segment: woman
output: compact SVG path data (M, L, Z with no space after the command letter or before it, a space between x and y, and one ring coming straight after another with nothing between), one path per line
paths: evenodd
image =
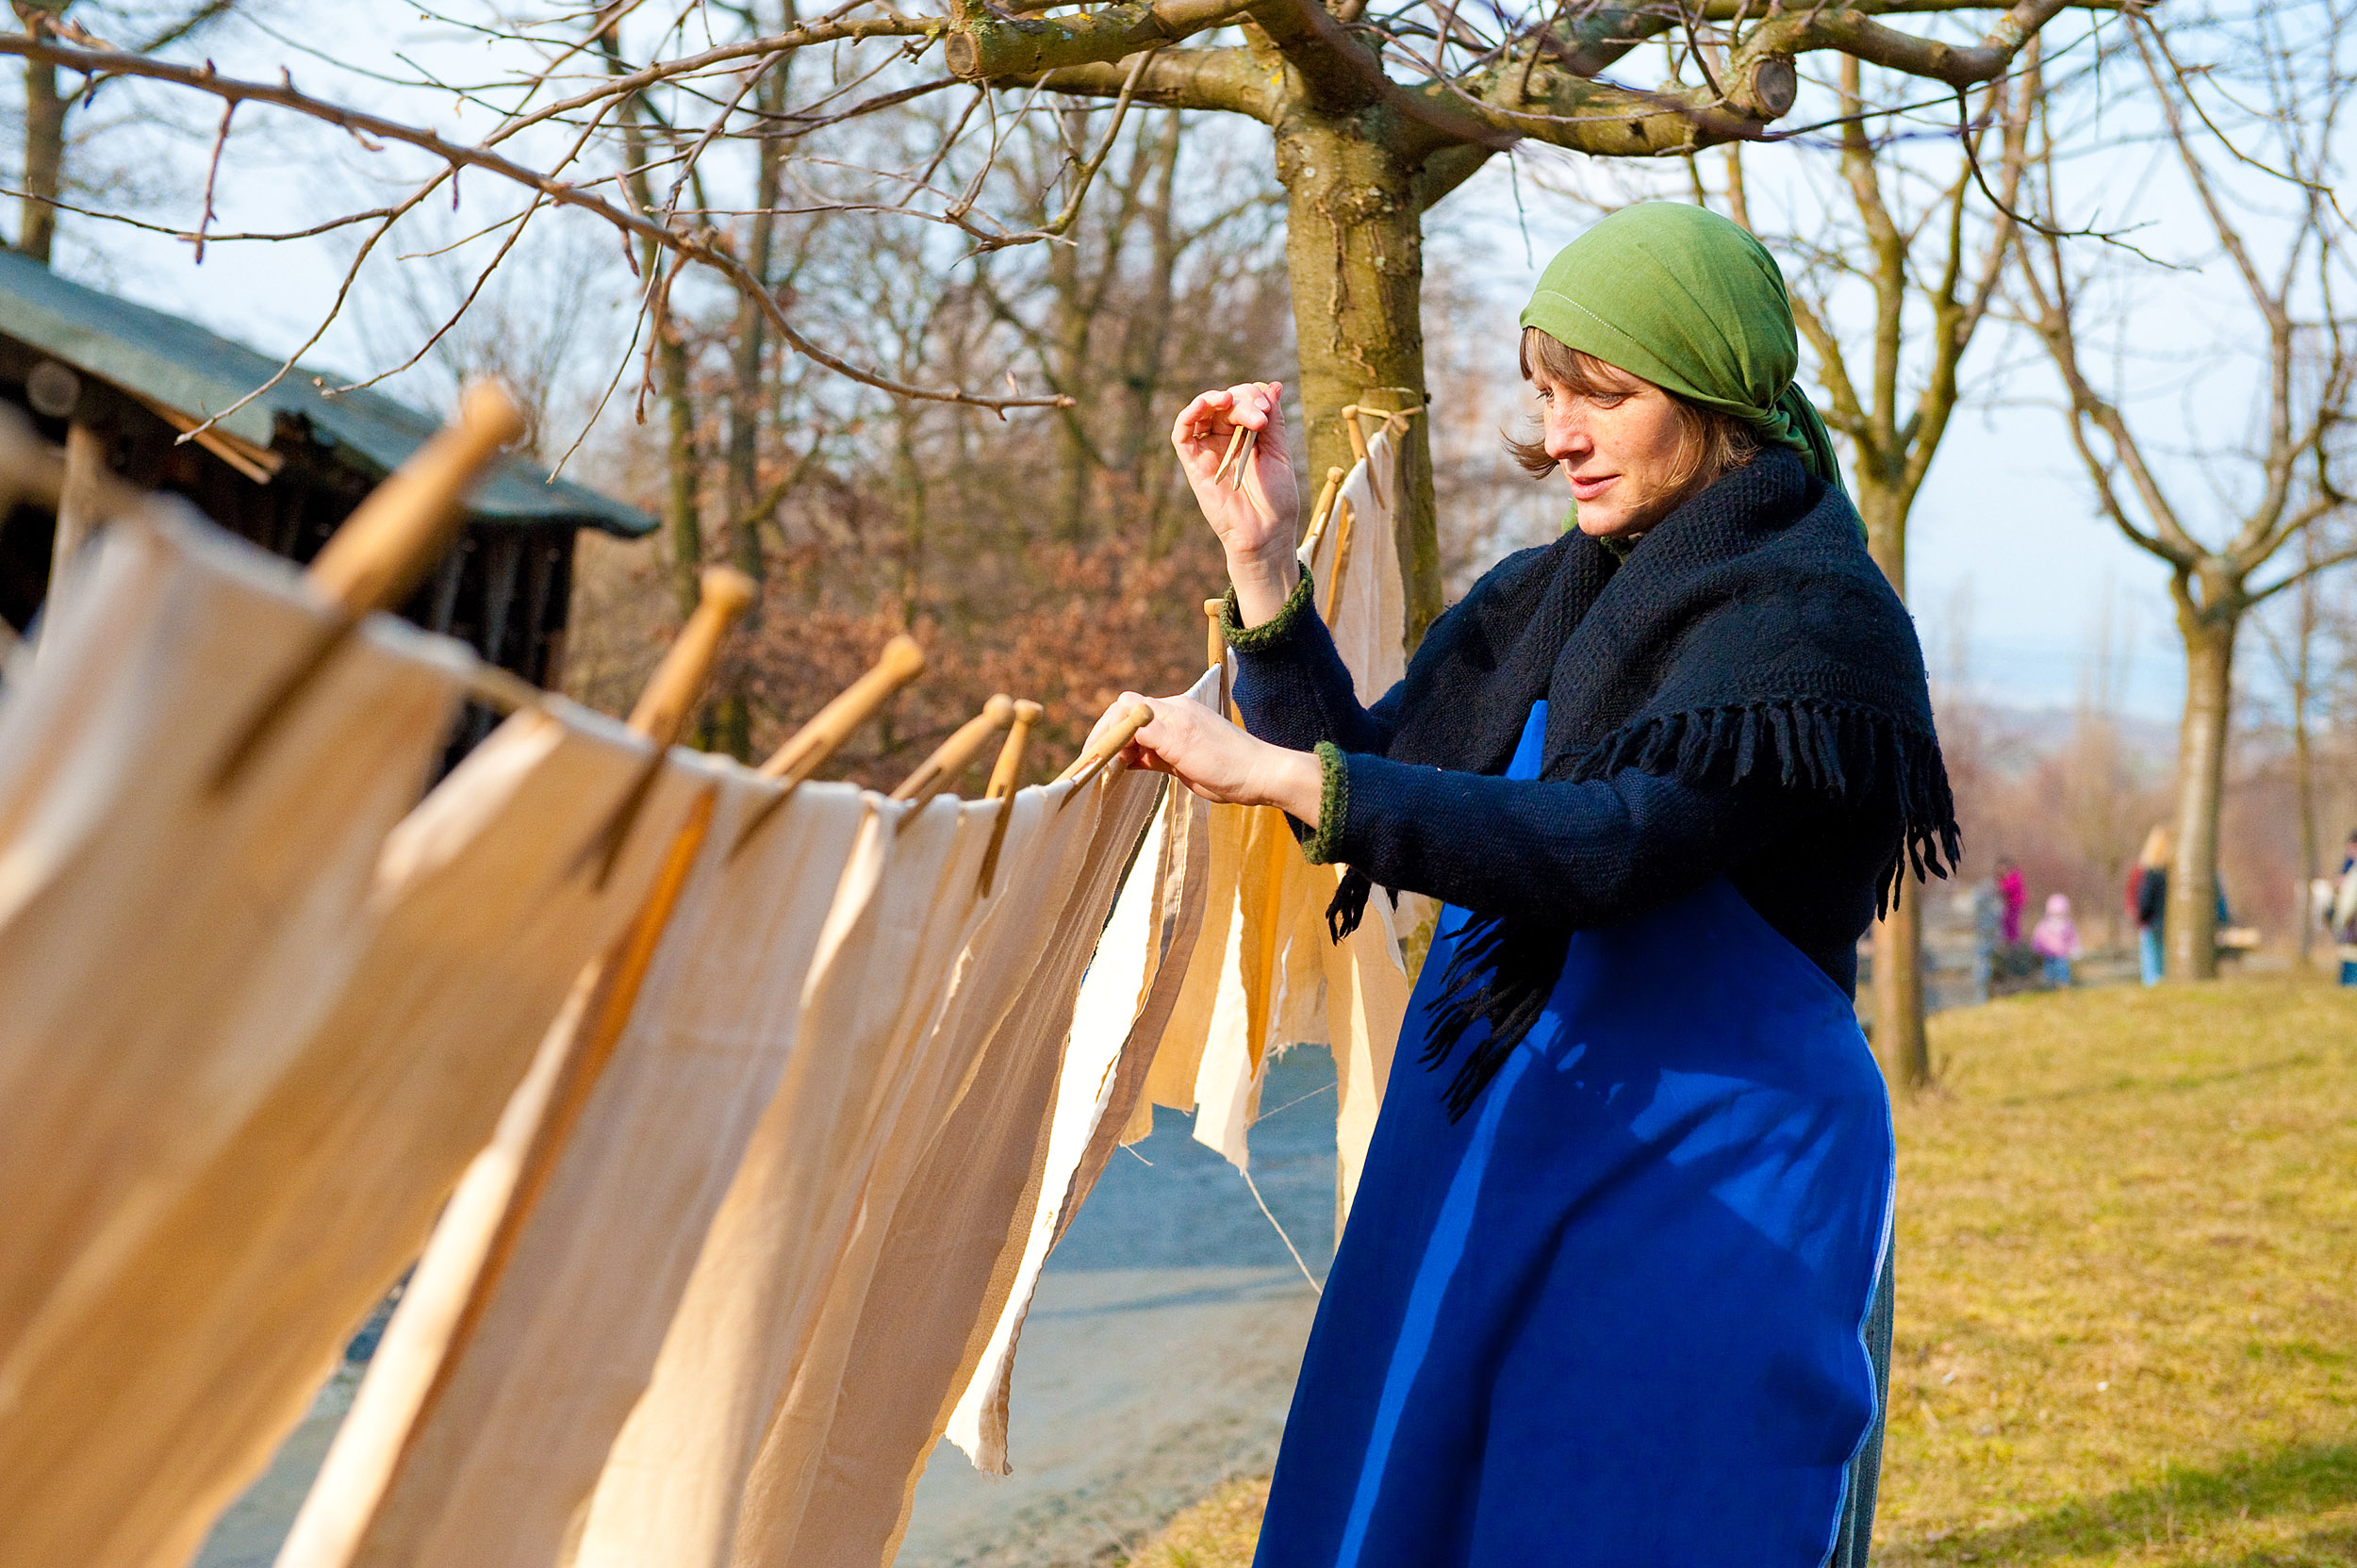
M1775 264L1742 230L1700 209L1659 204L1610 216L1555 258L1524 317L1523 360L1543 427L1517 454L1569 480L1577 528L1503 562L1428 631L1404 682L1370 709L1358 704L1294 560L1295 493L1273 386L1199 396L1173 431L1197 498L1227 550L1241 731L1194 702L1160 701L1131 756L1216 801L1278 805L1296 819L1310 859L1350 866L1329 917L1346 930L1374 884L1432 893L1448 903L1418 985L1374 1143L1305 1358L1259 1548L1269 1568L1535 1564L1804 1565L1864 1560L1888 1338L1887 1267L1892 1153L1887 1096L1854 1018L1854 945L1902 868L1953 860L1956 837L1911 622L1868 556L1821 422L1793 387L1794 325ZM1242 494L1211 482L1233 426L1261 432Z

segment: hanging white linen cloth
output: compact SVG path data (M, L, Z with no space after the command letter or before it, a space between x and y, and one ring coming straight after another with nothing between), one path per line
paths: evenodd
M70 1299L39 1318L3 1372L10 1419L0 1423L0 1482L12 1544L30 1560L41 1542L80 1562L180 1562L192 1556L216 1515L261 1471L334 1366L352 1329L413 1258L470 1157L482 1147L582 966L604 949L641 902L690 799L675 773L658 780L611 871L600 882L589 848L630 791L651 752L645 741L610 720L553 699L547 713L519 714L475 750L387 839L366 906L375 924L341 989L228 1137L168 1202L110 1232Z
M1030 852L1063 863L1007 944L975 957L976 982L994 983L991 1026L964 1096L919 1129L921 1160L893 1188L872 1188L863 1218L867 1278L831 1296L820 1335L832 1353L809 1357L764 1445L748 1486L733 1560L736 1564L882 1563L896 1548L924 1464L1014 1295L1029 1295L1032 1225L1063 1128L1070 1142L1057 1197L1096 1119L1114 1065L1103 1042L1091 1041L1094 1067L1076 1074L1066 1050L1083 982L1131 860L1160 859L1147 833L1164 790L1159 775L1127 774L1085 785L1047 841ZM1133 944L1113 944L1124 1023L1136 1006L1142 974L1126 961Z
M431 1310L410 1318L409 1303L436 1300L425 1280L440 1251L468 1252L476 1245L464 1225L437 1241L378 1353L391 1374L381 1396L373 1368L281 1560L288 1564L463 1562L541 1567L555 1560L621 1423L644 1385L699 1246L760 1112L796 1052L800 996L831 907L864 900L874 887L875 853L846 876L872 808L853 786L806 783L750 836L744 826L780 787L727 761L681 751L667 759L664 775L699 795L692 849L674 839L678 886L651 942L627 1021L608 1046L575 1040L604 1060L581 1064L543 1114L538 1168L513 1188L500 1236L466 1297L460 1330L446 1339ZM440 1341L427 1397L414 1402L400 1368L429 1339Z
M1020 896L1006 868L1023 840L1021 816L1010 829L992 895L980 896L980 870L1001 803L938 798L917 811L870 795L863 842L878 856L880 879L865 902L836 901L802 994L799 1028L811 1048L797 1052L765 1108L697 1254L645 1388L604 1460L570 1561L628 1563L727 1562L745 1478L812 1337L836 1267L850 1243L870 1170L888 1147L900 1108L932 1078L926 1048L951 990L959 962L985 915Z
M1141 1105L1149 1071L1202 932L1209 857L1209 806L1182 787L1172 786L1146 841L1134 857L1082 981L1072 1013L1037 1189L1019 1230L1020 1252L1012 1287L983 1328L986 1335L952 1394L953 1403L941 1426L980 1470L1005 1475L1008 1407L1021 1329L1048 1253L1069 1226ZM1206 707L1217 704L1221 672L1211 669L1185 696ZM905 1508L890 1537L896 1544L906 1523Z
M387 833L419 797L453 713L468 657L457 646L376 616L348 630L291 568L160 500L115 522L87 554L29 671L20 664L0 705L0 1204L9 1233L0 1260L0 1423L9 1443L47 1443L25 1404L27 1345L59 1343L58 1327L114 1267L116 1250L154 1224L271 1090L367 944L371 880ZM48 1511L79 1500L47 1495L22 1468L0 1479L0 1534L11 1563L128 1561ZM308 663L314 676L289 689L288 675Z
M1296 1044L1327 1044L1334 1053L1338 1082L1338 1217L1346 1213L1375 1123L1410 988L1398 939L1419 910L1419 900L1376 893L1358 930L1339 946L1330 941L1324 914L1340 879L1340 867L1309 866L1282 814L1270 807L1211 807L1207 928L1148 1080L1148 1100L1195 1114L1195 1137L1243 1169L1248 1166L1248 1130L1258 1114L1261 1085L1271 1051ZM1403 468L1393 434L1384 428L1341 485L1337 508L1310 560L1318 603L1361 702L1373 703L1405 674L1405 603L1393 528ZM1151 1131L1150 1105L1130 1122L1127 1137L1143 1137Z

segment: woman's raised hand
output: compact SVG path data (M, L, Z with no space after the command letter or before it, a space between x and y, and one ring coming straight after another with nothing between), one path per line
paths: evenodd
M1278 586L1277 605L1294 586L1299 504L1280 405L1281 383L1250 383L1199 394L1178 414L1172 430L1173 442L1198 503L1223 545L1240 596L1261 597L1251 590L1264 584ZM1237 428L1259 432L1242 487L1233 489L1216 477ZM1244 603L1247 624L1262 619Z
M1093 731L1091 741L1134 703L1146 702L1155 718L1138 732L1124 756L1129 765L1170 774L1201 798L1219 803L1278 806L1314 830L1318 820L1323 785L1323 767L1314 753L1290 751L1258 739L1204 705L1185 697L1153 699L1125 691Z

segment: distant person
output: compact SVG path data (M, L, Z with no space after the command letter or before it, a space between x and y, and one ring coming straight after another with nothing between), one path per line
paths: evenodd
M2357 830L2352 830L2339 877L2330 918L2340 966L2339 983L2345 987L2357 987Z
M2151 831L2138 856L2134 912L2138 930L2138 948L2142 982L2148 986L2157 984L2164 976L2163 934L2167 891L2170 841L2167 827L2156 824Z
M1974 883L1969 893L1974 938L1973 999L1975 1004L1986 1003L1990 999L1994 954L2002 928L2001 900L1994 883L1988 877L1982 877Z
M2004 946L2015 947L2021 943L2021 920L2026 902L2026 883L2020 868L2010 858L1999 862L1998 892L2002 900L2002 941Z
M2049 896L2044 916L2032 931L2031 945L2042 961L2044 978L2049 983L2065 988L2072 984L2072 962L2082 955L2081 942L2068 896L2058 892Z

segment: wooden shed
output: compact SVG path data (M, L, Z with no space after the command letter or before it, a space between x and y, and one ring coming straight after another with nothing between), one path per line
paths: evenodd
M344 378L301 367L186 443L176 438L270 380L281 361L175 317L65 279L34 260L0 246L0 399L16 404L48 440L67 447L69 473L76 462L100 464L132 486L183 495L217 523L288 559L306 563L367 492L437 429L438 421L372 388L329 394ZM635 538L655 527L649 515L513 457L497 466L472 498L463 538L401 612L413 622L467 641L487 660L546 687L561 679L576 533L586 527ZM0 618L21 632L42 604L51 569L57 518L45 506L20 503L0 521Z

